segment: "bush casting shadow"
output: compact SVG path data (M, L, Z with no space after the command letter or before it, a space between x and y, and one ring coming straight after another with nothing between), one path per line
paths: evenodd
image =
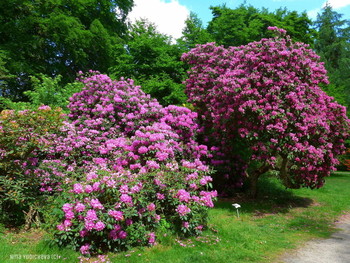
M235 196L228 198L221 198L216 202L215 207L223 209L228 209L232 212L232 203L237 203L241 204L244 203L244 209L245 213L250 213L259 216L266 214L285 213L289 212L291 208L296 208L300 207L305 208L314 205L314 201L312 199L295 195L290 189L286 189L274 176L266 175L261 178L260 179L258 184L259 190L257 197L254 199L249 196L249 193L244 192L240 193L236 193Z
M350 171L335 171L337 172L333 172L331 175L331 177L340 178L350 177Z

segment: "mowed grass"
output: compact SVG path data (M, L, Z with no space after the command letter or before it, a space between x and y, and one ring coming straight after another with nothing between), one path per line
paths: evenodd
M313 238L327 238L337 230L334 224L341 215L350 212L350 172L337 172L327 179L324 188L313 190L308 189L286 190L275 178L269 177L261 178L259 198L255 200L250 200L241 195L230 199L221 199L216 203L216 207L210 211L209 225L211 229L205 231L203 237L176 241L174 236L170 234L163 234L159 235L160 244L151 248L139 248L123 253L107 255L112 262L128 262L177 263L236 262L278 262L283 253L301 246L304 242ZM12 233L2 227L0 237L0 262L79 262L79 253L53 246L48 235L38 230L27 233ZM237 203L241 205L239 218L231 203Z

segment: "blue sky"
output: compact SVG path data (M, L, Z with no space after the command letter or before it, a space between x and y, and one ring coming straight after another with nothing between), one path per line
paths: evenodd
M159 32L170 35L176 38L180 37L184 26L184 22L189 15L191 11L197 14L202 21L205 27L212 17L210 6L216 6L224 4L229 8L235 8L244 3L244 0L162 0L134 0L135 6L129 17L132 22L136 19L145 18L157 25ZM306 11L311 19L315 19L317 15L325 4L327 0L247 0L246 3L260 9L263 7L268 8L271 12L281 7L286 7L288 10L301 12ZM328 2L336 12L343 14L344 19L350 19L350 0L329 0Z
M264 7L269 9L269 11L273 11L281 7L284 8L285 6L288 10L301 12L306 11L311 18L316 18L317 12L319 12L324 4L325 4L326 0L247 0L246 3L260 9ZM227 7L231 8L235 8L239 6L244 3L244 0L229 0L225 1L219 0L179 0L178 2L188 8L192 11L198 14L202 21L205 26L212 18L211 10L209 10L210 5L211 6L223 5L225 2ZM350 0L329 0L328 2L334 7L337 12L344 14L344 18L350 19Z

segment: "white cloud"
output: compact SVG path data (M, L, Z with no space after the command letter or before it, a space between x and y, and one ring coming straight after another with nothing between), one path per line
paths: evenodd
M339 9L347 6L350 5L350 0L328 0L329 5L334 9ZM322 7L324 7L325 6L327 2L325 2Z
M317 14L320 13L321 9L322 8L317 8L312 10L311 10L307 12L309 18L314 19L318 18L317 17Z
M321 12L322 8L324 8L325 7L327 3L334 9L340 9L350 5L350 0L327 0L329 1L325 1L320 8L318 8L311 10L307 12L309 17L313 19L314 19L318 16L316 15Z
M167 2L164 0L135 0L133 10L129 13L129 18L132 22L136 20L141 18L145 18L149 21L157 25L157 28L160 33L166 34L172 36L173 38L177 38L181 37L182 31L185 25L185 20L189 17L190 12L187 8L179 3L178 0L172 0Z

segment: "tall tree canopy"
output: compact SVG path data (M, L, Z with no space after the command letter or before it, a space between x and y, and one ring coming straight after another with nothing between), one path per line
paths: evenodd
M126 17L133 5L133 0L30 0L1 0L0 5L0 50L6 51L6 69L8 74L17 76L7 80L7 84L1 86L1 95L16 98L20 98L23 91L30 88L30 75L41 73L51 76L62 75L64 80L71 81L79 70L95 69L103 72L107 70L112 61L114 44L119 42L126 31ZM1 83L4 83L2 75Z
M214 41L214 39L204 27L201 20L199 18L196 13L191 12L189 17L187 18L185 22L185 27L182 32L182 37L177 41L179 45L187 51L192 48L193 48L198 44L203 44Z
M208 30L218 44L226 46L237 46L246 44L253 41L257 41L263 38L271 37L273 35L266 29L270 26L277 26L286 29L289 33L293 40L303 42L309 44L313 43L312 36L313 31L311 28L312 21L309 19L306 13L299 14L295 11L289 11L286 9L279 9L274 12L269 12L268 9L264 8L260 10L252 6L241 5L241 6L235 9L231 9L224 6L219 6L211 7L213 18L209 23Z
M328 93L336 98L341 103L349 107L350 103L350 21L342 19L342 15L333 10L330 5L326 5L323 9L321 13L319 13L315 22L315 26L318 32L318 36L315 42L315 50L321 57L324 62L330 78L331 85L325 88Z

